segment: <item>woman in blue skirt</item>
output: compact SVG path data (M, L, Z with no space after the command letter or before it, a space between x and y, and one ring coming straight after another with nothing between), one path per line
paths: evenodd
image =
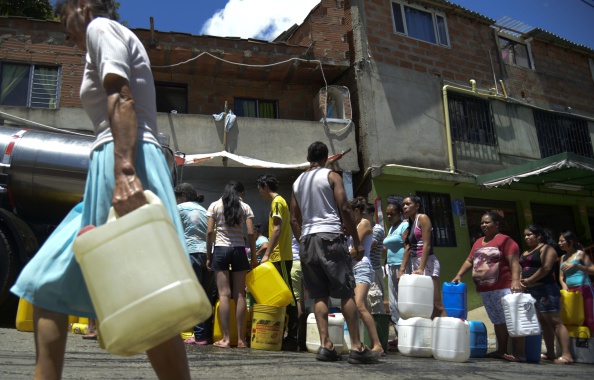
M12 291L34 305L34 318L36 357L35 378L60 378L62 371L68 325L68 315L96 317L80 268L74 257L71 247L75 237L82 226L106 224L109 209L113 206L117 214L122 216L147 203L143 190L150 190L158 196L168 210L184 246L185 241L168 168L157 140L156 107L154 83L147 54L142 44L132 32L111 18L116 14L113 0L57 0L56 9L66 33L66 40L87 51L86 60L80 95L84 108L94 125L96 140L92 146L83 204L74 208L23 270ZM159 378L189 379L190 375L184 346L179 335L147 351L149 359Z

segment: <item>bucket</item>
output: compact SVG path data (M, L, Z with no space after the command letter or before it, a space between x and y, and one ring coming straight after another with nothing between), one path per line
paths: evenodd
M342 353L344 354L348 354L352 347L352 346L349 329L345 319L343 327L343 334L342 347L343 345ZM363 323L360 319L359 320L358 318L359 339L362 343L364 340L365 329Z
M16 330L24 332L34 332L33 311L33 305L21 297L19 300L16 318Z
M246 283L248 290L253 296L258 304L285 307L293 301L293 295L280 274L274 266L273 262L267 261L247 273L246 278Z
M212 312L212 307L203 289L200 285L185 253L170 217L158 197L149 191L144 191L149 203L118 219L112 207L106 224L88 231L76 238L73 244L73 250L80 266L99 322L101 335L107 351L113 354L128 356L143 352L189 329L208 318Z
M400 278L398 286L398 308L400 313L400 317L404 319L415 317L430 318L433 311L433 306L434 290L432 278L430 276L418 275L411 275L405 274Z
M470 356L470 330L468 322L458 318L448 317L437 317L433 320L432 341L432 349L433 357L439 360L458 362L466 362Z
M229 308L230 306L230 317L229 321L230 333L230 346L237 346L238 342L238 336L236 314L236 307L234 299L230 299ZM223 338L223 334L220 321L219 311L220 301L217 301L216 306L215 304L214 318L213 337L212 335L213 342L219 341ZM246 324L247 319L244 319L244 330L245 330L247 323ZM246 317L247 315L247 309L246 311Z
M280 351L284 332L284 324L286 307L273 306L261 304L255 304L253 310L252 329L251 342L250 347L253 349L275 351Z
M561 290L560 308L561 306L560 315L561 319L564 325L569 326L582 326L585 318L584 311L584 303L582 294L577 291L573 291Z
M509 336L516 337L535 335L540 334L541 330L536 313L535 300L530 294L524 293L513 293L505 296L501 299L502 304L506 321L506 325L508 330Z
M371 314L374 320L374 322L378 336L380 342L384 351L387 352L388 348L389 333L390 321L390 314ZM371 348L371 340L368 332L366 328L364 331L364 344Z
M341 313L328 314L328 332L330 340L332 341L338 353L343 352L343 341L345 320ZM310 313L307 318L306 341L306 346L308 351L316 354L320 346L320 338L314 313Z
M443 303L448 316L458 318L467 319L467 284L460 282L457 283L453 282L444 282L442 288Z
M484 323L480 321L468 321L469 325L470 333L470 358L482 358L486 357L488 346L488 340L486 327Z
M414 318L404 319L400 318L398 322L398 350L402 355L416 357L430 357L433 355L432 350L432 340L433 322L429 318L412 317Z

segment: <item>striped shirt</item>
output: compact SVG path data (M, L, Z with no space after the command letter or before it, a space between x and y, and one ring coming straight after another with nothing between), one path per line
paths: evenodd
M216 233L215 246L230 247L245 247L243 227L245 220L255 217L249 205L241 201L241 205L244 215L241 224L234 226L228 226L225 222L223 200L221 198L210 205L207 211L207 217L214 217L216 228Z

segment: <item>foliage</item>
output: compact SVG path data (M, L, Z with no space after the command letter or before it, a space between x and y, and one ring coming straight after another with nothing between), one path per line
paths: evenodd
M0 15L7 16L14 16L29 17L42 20L47 19L52 20L54 19L53 12L53 8L50 0L0 0Z

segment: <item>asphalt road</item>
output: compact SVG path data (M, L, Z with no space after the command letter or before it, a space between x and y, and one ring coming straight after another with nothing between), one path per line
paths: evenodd
M275 352L246 349L222 349L211 346L186 346L193 379L241 379L246 378L269 379L305 378L318 379L383 379L396 377L400 379L506 379L539 380L565 377L573 379L593 379L594 365L575 364L571 365L555 365L550 363L530 364L512 363L491 359L472 359L466 363L453 363L427 358L413 358L390 352L378 365L351 365L346 362L326 363L316 361L314 354L298 352ZM80 335L69 334L63 379L154 379L155 375L145 355L139 355L127 358L113 356L100 349L97 342L82 340ZM20 332L13 328L0 328L0 380L32 379L35 353L32 333Z

